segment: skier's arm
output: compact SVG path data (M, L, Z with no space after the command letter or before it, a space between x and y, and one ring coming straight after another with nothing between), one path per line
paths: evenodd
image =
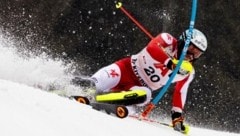
M151 54L152 58L153 58L158 61L165 65L169 69L173 70L176 66L178 62L178 60L173 57L176 52L176 39L169 34L167 33L161 33L150 41L146 48L149 53ZM193 68L191 63L189 62L184 60L182 63L182 64L179 71L180 74L185 75L191 72Z
M152 56L151 57L160 62L161 62L161 63L166 65L171 58L168 56L163 47L165 46L169 46L171 45L167 45L163 39L162 40L161 34L157 36L151 40L148 44L146 48L147 52L150 52L148 53Z

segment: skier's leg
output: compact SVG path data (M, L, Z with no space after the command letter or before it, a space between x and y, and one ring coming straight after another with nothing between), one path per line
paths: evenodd
M95 83L96 89L96 93L99 94L110 92L110 89L115 87L119 82L121 77L121 72L119 66L115 64L111 64L111 65L104 67L97 71L91 78L91 80Z

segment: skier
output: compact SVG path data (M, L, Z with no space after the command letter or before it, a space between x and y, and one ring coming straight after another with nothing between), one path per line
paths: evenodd
M136 54L119 60L114 63L102 68L94 74L93 74L91 78L94 82L96 87L96 94L107 93L136 90L137 89L144 90L146 93L146 100L142 103L136 105L139 106L143 106L149 103L152 97L152 91L158 90L165 85L177 64L181 54L186 41L189 30L185 30L181 35L178 40L168 33L161 33L151 40L146 47ZM179 70L172 83L176 83L172 99L172 108L171 110L172 124L175 130L184 131L185 127L183 123L184 119L182 114L184 107L186 99L188 88L194 77L195 71L192 65L192 63L196 60L206 51L207 47L207 40L204 34L200 31L194 28L193 31L189 46L185 57Z

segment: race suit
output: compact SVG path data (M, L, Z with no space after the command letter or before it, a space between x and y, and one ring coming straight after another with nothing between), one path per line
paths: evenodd
M101 69L92 76L92 79L94 79L96 85L97 91L102 92L123 91L127 91L139 88L146 90L147 94L147 99L144 104L148 103L151 99L151 92L159 89L165 85L169 79L173 71L168 65L170 64L171 57L176 56L177 50L177 41L174 37L167 33L161 33L150 41L147 46L138 53L129 57L121 59L112 64ZM190 84L194 77L195 69L192 72L186 75L176 74L172 82L176 84L174 91L172 102L174 112L175 111L182 112L186 99L188 88Z

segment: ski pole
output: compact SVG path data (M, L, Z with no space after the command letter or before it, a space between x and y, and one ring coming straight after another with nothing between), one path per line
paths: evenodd
M133 15L132 17L129 12L123 7L121 2L119 2L116 4L116 8L118 9L122 9L120 10L127 15L141 30L151 39L155 38L140 24L134 17L133 19Z
M192 0L192 5L191 18L189 28L189 33L187 35L187 39L186 41L182 52L178 63L172 74L166 84L160 91L158 94L153 100L146 108L144 112L143 110L141 117L139 118L145 118L152 110L162 97L166 92L172 81L180 67L185 56L191 39L192 32L194 27L196 14L197 4L197 0Z

